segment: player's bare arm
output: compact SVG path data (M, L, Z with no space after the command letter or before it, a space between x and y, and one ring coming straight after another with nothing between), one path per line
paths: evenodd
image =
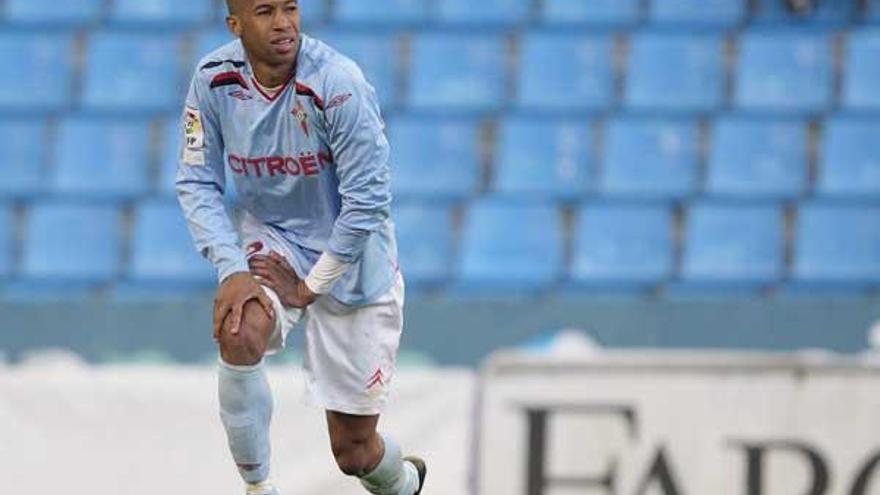
M253 274L258 277L261 284L265 285L275 291L285 307L304 308L312 304L317 298L317 294L313 293L303 279L300 278L285 258L275 251L271 251L268 256L256 255L250 258L249 265Z
M222 328L228 328L231 333L236 335L239 331L244 307L248 301L256 300L267 314L270 320L275 318L274 312L271 300L265 293L251 274L247 272L240 272L231 275L225 279L218 289L214 304L213 321L214 339L219 341Z

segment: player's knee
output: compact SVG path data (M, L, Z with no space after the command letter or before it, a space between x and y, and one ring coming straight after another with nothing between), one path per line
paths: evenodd
M333 452L337 465L341 472L348 476L361 477L368 473L369 466L369 459L367 453L366 445L350 444Z
M226 328L222 333L220 340L220 351L222 359L231 365L254 365L261 361L265 353L274 323L259 304L255 301L248 301L245 305L238 333L234 334Z

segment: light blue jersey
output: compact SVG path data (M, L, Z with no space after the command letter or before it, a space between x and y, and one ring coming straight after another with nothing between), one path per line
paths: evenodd
M325 250L340 260L353 264L330 293L345 304L366 304L374 301L391 287L398 267L394 227L389 215L391 204L389 150L375 92L355 63L318 40L303 35L295 72L284 88L270 98L257 84L240 40L233 41L200 60L190 87L183 118L185 139L177 175L177 192L197 249L216 266L220 280L235 272L249 270L236 228L225 210L223 199L227 174L231 174L245 211L275 230L288 241L295 258L290 261L300 276L305 277Z

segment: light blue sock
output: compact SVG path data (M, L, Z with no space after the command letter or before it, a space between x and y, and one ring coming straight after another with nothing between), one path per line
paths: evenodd
M268 479L270 467L270 444L269 431L273 407L272 396L262 361L255 366L236 366L225 363L221 358L219 368L219 396L221 420L227 433L229 447L242 478L248 483L259 483Z
M383 434L385 449L384 455L378 466L371 472L361 478L362 485L371 493L375 495L413 495L418 488L419 481L417 469L411 463L403 461L400 446L391 438Z

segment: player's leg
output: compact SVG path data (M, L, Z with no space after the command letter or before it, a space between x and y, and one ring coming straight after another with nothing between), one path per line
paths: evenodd
M221 419L227 434L228 442L233 458L244 481L251 485L258 485L268 480L270 465L269 429L273 406L273 401L263 362L268 343L274 332L276 324L256 301L250 301L245 304L239 333L233 334L225 324L219 339L220 357L218 387Z
M371 493L382 495L414 495L419 493L425 476L424 464L417 466L418 460L406 460L402 457L400 448L394 440L377 432L378 415L364 416L353 415L334 411L326 411L327 420L333 454L340 469L344 474L359 478L364 487Z

